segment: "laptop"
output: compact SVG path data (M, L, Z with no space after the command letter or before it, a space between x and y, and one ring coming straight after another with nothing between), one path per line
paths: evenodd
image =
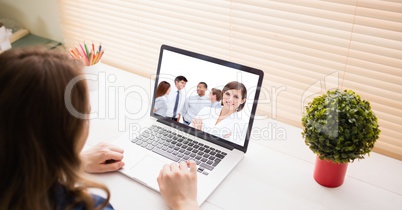
M168 82L173 89L176 76L184 76L188 81L182 91L182 100L186 100L191 96L197 94L197 85L201 82L207 83L208 89L207 93L213 88L222 90L230 83L241 90L232 92L232 98L241 98L242 86L247 92L244 97L242 109L238 108L230 115L216 123L222 110L233 104L224 96L219 106L215 107L211 103L202 108L198 113L193 113L194 119L201 120L201 127L194 124L187 125L180 120L176 121L170 117L154 112L155 100L153 96L150 112L150 122L144 122L145 128L130 140L119 140L113 143L125 149L125 165L119 172L134 180L139 182L154 190L158 191L157 178L163 165L175 162L185 161L190 159L196 161L197 165L198 189L197 193L199 205L203 203L243 158L247 150L263 78L263 72L257 69L194 52L166 45L162 45L160 49L159 62L155 77L154 96L159 84L163 81ZM166 103L175 103L175 101L167 100ZM214 122L208 126L204 122Z

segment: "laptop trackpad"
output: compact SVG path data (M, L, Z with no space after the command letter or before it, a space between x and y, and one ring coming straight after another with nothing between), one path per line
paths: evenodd
M151 156L147 155L134 166L131 168L130 173L133 177L135 179L148 185L148 186L157 190L159 189L157 182L157 178L159 175L162 168L166 163Z

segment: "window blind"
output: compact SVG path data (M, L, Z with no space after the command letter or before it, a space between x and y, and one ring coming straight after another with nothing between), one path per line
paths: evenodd
M363 98L370 101L373 109L378 118L382 133L375 146L374 151L402 160L402 1L343 0L303 1L283 0L279 1L221 0L164 1L160 0L149 1L119 0L59 0L66 47L71 47L82 41L102 43L106 50L102 62L130 71L149 78L156 71L160 45L166 44L254 67L263 70L265 74L261 98L266 99L258 106L258 114L301 127L301 118L305 105L315 97L333 88L352 89Z

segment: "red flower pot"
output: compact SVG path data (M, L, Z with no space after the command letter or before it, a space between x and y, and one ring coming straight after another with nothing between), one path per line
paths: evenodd
M330 160L321 160L317 155L316 159L314 173L314 178L316 182L323 186L333 188L341 186L343 184L347 169L348 163L345 163L341 164L335 163Z

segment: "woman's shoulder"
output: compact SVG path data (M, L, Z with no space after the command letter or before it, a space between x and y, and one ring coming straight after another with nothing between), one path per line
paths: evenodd
M159 105L163 104L164 100L163 97L159 97L155 99L155 104Z
M57 209L64 209L74 200L74 196L67 192L65 188L61 185L57 185L56 187L55 185L56 199L56 203ZM94 207L101 205L106 201L106 199L100 196L95 194L91 194L92 200L93 198ZM85 205L81 203L77 205L72 208L74 210L86 210L86 209ZM102 209L105 210L112 210L114 209L110 203L109 203Z
M215 108L208 106L203 108L198 112L200 113L204 113L202 114L208 113L212 113L212 111L213 111L217 108Z
M95 194L91 194L92 198L94 202L94 207L100 206L101 205L106 201L105 198L104 198L100 196ZM83 205L78 205L74 207L73 210L86 210L86 207ZM114 209L110 203L109 203L103 208L101 209L103 210L114 210Z
M94 201L94 206L98 206L103 204L106 201L105 198L104 198L100 196L95 194L91 194ZM114 209L110 203L109 203L102 209L105 210L112 210Z
M221 110L221 108L217 108L211 107L208 106L201 109L197 115L199 118L204 120L209 119L216 119L218 117Z
M241 112L236 112L233 114L233 118L232 119L238 123L241 124L248 124L248 121L246 119L250 118L243 113Z
M209 111L213 110L212 111L216 112L220 112L222 109L222 107L214 106L215 107L209 106L202 108Z
M165 102L167 100L166 96L159 96L161 97L157 97L155 100L155 102Z

